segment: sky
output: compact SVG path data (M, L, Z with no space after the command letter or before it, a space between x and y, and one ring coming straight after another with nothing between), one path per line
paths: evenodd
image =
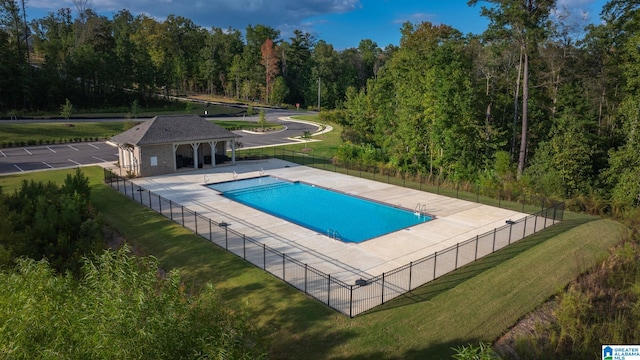
M425 21L438 25L445 24L460 30L464 34L480 34L487 28L488 20L480 15L482 1L473 7L467 6L467 0L75 0L82 2L99 14L110 17L121 9L128 9L133 15L144 14L162 21L171 14L191 19L195 24L208 29L215 27L224 29L231 28L244 31L248 25L266 25L280 31L281 39L288 40L296 29L315 36L316 40L323 40L339 50L355 47L364 39L370 39L382 48L390 44L399 45L401 25L406 22L417 23ZM573 18L595 23L599 22L599 14L606 0L557 0L557 8L567 10ZM77 17L76 7L73 0L26 0L26 15L32 19L40 18L61 8L71 8Z

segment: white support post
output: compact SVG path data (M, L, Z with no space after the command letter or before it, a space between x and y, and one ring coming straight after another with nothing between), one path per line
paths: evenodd
M172 152L173 162L173 170L174 172L177 171L177 149L179 145L175 144L174 143L172 147L173 149L173 154Z
M134 170L134 163L135 159L134 154L132 149L127 149L127 151L129 158L129 170L133 172Z
M235 154L236 148L236 143L235 139L233 139L231 140L232 158L232 164L236 165L236 158Z
M121 169L124 168L126 168L126 160L125 153L122 147L123 146L118 146L119 164Z
M192 143L191 145L193 150L194 168L195 169L199 168L198 167L199 160L198 157L198 149L200 145L199 143Z
M215 154L216 156L216 148L217 142L215 141L210 141L209 143L211 150L211 166L214 167L215 167L216 163Z

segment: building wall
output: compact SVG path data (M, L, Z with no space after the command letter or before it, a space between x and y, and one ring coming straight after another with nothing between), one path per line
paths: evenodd
M172 144L163 144L161 145L148 145L136 148L140 171L140 176L151 176L170 173L173 173L175 169L175 161ZM154 156L155 158L155 165L151 163Z

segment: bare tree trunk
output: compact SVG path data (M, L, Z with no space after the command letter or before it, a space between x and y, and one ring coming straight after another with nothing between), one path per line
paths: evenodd
M519 63L518 68L518 72L516 81L516 85L514 99L514 111L512 131L513 131L511 151L511 158L513 161L515 156L516 138L516 126L518 115L518 105L520 85L520 80L522 72L523 55L523 51L521 47Z
M521 140L519 158L518 162L517 177L520 178L523 174L526 158L527 144L528 122L528 92L529 94L528 83L529 78L528 71L528 55L525 48L523 56L524 60L523 73L523 89L522 112L522 125Z

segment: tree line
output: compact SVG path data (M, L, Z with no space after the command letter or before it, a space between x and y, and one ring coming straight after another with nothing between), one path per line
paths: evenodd
M172 15L161 21L145 15L134 15L125 9L108 18L97 13L80 0L73 1L78 9L63 8L42 18L26 22L22 8L16 0L2 0L0 11L0 59L3 72L0 82L0 109L4 111L57 109L67 98L78 108L131 103L133 95L143 107L157 93L170 95L188 92L206 93L271 104L297 104L316 107L320 88L322 106L336 107L348 86L362 87L373 74L384 54L372 40L362 40L358 48L338 51L331 45L299 30L295 30L289 39L282 39L280 31L265 25L248 25L244 32L231 28L204 28L183 17Z
M620 211L640 204L640 162L638 140L640 60L637 48L639 39L634 29L640 19L638 1L611 0L602 9L603 24L582 26L570 22L557 7L554 0L493 0L483 2L480 12L489 19L489 26L482 35L465 35L450 26L427 23L402 25L400 46L364 88L348 88L343 108L325 114L326 118L343 123L345 143L337 154L339 159L389 164L404 172L497 188L517 187L571 200L585 210L596 212ZM481 2L472 0L470 6Z
M586 25L564 13L555 0L469 0L490 22L484 34L463 34L453 27L425 22L402 24L400 46L390 45L383 49L370 39L362 40L358 47L339 51L329 44L297 29L289 39L282 39L279 31L266 25L248 25L243 34L239 29L204 28L183 17L171 15L162 21L123 10L108 18L80 5L75 18L68 7L26 24L22 8L13 0L2 0L0 38L0 109L4 111L56 109L68 98L78 108L111 104L132 104L132 97L145 107L159 93L167 95L193 91L267 103L323 109L322 117L343 124L345 143L336 156L340 160L357 160L396 168L406 172L493 187L519 187L563 198L581 198L581 207L594 212L619 210L640 204L640 162L638 139L640 63L637 48L638 0L610 0L601 11L602 24Z

